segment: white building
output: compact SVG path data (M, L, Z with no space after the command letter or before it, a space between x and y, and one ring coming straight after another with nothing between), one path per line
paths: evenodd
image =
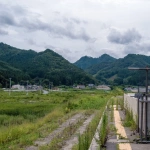
M13 89L16 90L24 90L25 89L24 86L22 86L18 84L17 85L13 85L11 88L13 91Z
M75 88L81 89L85 89L85 85L77 85L77 87Z
M93 88L94 86L94 84L88 84L88 87Z
M96 89L101 90L111 90L111 88L105 85L98 85L96 88Z

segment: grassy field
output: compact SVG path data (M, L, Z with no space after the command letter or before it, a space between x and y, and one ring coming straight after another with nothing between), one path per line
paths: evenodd
M55 129L62 123L71 116L79 112L84 112L86 113L95 111L100 110L104 108L107 102L112 96L121 95L122 91L119 89L115 89L109 92L94 90L86 90L58 92L51 92L46 95L41 94L38 92L31 92L27 95L23 92L11 92L11 95L8 94L8 92L0 91L0 145L0 149L7 149L11 150L22 149L28 145L32 145L35 140L39 138L47 136L51 132Z

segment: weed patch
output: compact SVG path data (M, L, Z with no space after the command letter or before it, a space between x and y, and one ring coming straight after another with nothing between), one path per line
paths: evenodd
M125 110L126 112L125 119L123 123L124 126L127 127L131 127L132 130L136 130L137 126L133 118L133 114L132 110L125 109L127 110Z
M13 149L20 149L27 146L32 144L36 140L39 138L44 137L50 133L60 125L64 120L65 122L66 117L76 112L85 111L90 114L98 110L102 111L110 97L115 96L122 91L115 89L109 92L94 90L85 91L79 90L64 92L51 92L46 95L39 94L39 92L29 92L28 96L25 92L11 92L11 95L8 94L8 92L0 91L0 104L1 102L0 109L0 149L6 149L9 147ZM88 128L84 139L86 139L88 135L92 137L95 132L100 116L98 116L98 121L94 121Z
M105 143L107 139L106 138L108 130L107 123L108 125L108 117L106 113L106 111L103 116L101 125L99 133L99 139L100 137L99 141L100 147L104 147Z

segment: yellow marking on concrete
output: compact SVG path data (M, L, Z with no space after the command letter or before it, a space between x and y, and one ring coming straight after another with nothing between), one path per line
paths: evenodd
M129 143L123 143L119 144L119 150L132 150L132 149Z
M117 130L117 134L118 134L124 138L127 138L127 135L123 126L122 127L122 123L118 109L117 111L115 107L114 108L114 118L115 126ZM119 150L132 150L132 149L129 143L120 143L119 146ZM119 137L120 136L117 136L117 140Z
M114 118L115 126L117 130L117 133L121 135L122 137L127 138L127 135L123 126L122 125L122 124L120 116L119 111L115 110L114 111Z

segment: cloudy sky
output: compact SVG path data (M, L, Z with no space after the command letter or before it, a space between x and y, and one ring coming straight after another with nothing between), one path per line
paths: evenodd
M61 55L71 62L74 62L83 56L88 55L86 56L98 57L105 53L117 58L121 58L130 53L150 55L150 20L149 16L150 12L150 0L13 0L0 0L0 42L2 42L21 49L32 49L38 52L43 51L48 48L53 50Z

